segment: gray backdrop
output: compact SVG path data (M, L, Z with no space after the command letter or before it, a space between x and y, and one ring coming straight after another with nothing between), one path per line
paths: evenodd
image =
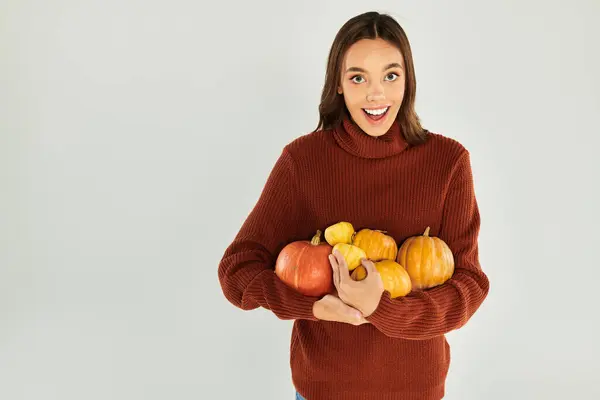
M426 128L457 139L470 150L482 222L480 241L481 264L492 284L487 301L465 327L448 335L453 357L447 384L447 400L600 398L597 376L599 314L597 308L599 197L599 74L600 3L595 0L566 2L528 1L353 1L253 2L6 0L0 4L0 398L8 400L293 399L288 359L290 325L264 310L242 312L226 302L217 280L218 261L257 199L271 167L285 144L315 127L327 52L336 32L349 17L372 9L393 14L406 30L413 48L418 82L417 110Z

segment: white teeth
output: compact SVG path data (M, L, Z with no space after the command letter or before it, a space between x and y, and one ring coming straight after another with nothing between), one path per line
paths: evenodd
M384 114L388 109L390 107L386 107L386 108L375 110L374 109L372 110L362 109L366 112L371 115L375 115L375 116Z

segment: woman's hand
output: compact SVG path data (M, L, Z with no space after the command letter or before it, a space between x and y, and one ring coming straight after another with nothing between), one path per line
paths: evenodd
M333 280L340 299L350 306L360 311L364 317L367 317L375 311L379 304L384 288L380 275L373 262L366 259L361 260L362 265L367 269L367 277L361 281L356 281L351 278L347 264L343 256L339 251L335 250L333 254L329 256L333 271Z
M347 323L354 325L360 325L365 323L369 323L363 316L361 312L351 307L345 303L339 298L331 294L327 294L321 299L315 302L313 306L313 313L315 317L321 320L332 321Z

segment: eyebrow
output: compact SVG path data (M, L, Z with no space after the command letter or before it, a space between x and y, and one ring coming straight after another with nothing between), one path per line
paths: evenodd
M383 71L393 68L397 68L402 69L401 65L398 63L394 62L389 64L383 68ZM366 73L367 71L362 68L358 67L351 67L346 70L346 73L351 72L361 72Z

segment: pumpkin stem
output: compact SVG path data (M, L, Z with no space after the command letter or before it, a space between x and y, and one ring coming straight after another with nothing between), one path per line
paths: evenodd
M425 231L423 235L423 236L428 237L429 235L430 227L428 226Z
M374 231L386 234L387 232L388 231L375 229Z
M315 245L315 246L320 244L320 242L321 230L317 230L316 234L313 237L311 241L311 245Z

